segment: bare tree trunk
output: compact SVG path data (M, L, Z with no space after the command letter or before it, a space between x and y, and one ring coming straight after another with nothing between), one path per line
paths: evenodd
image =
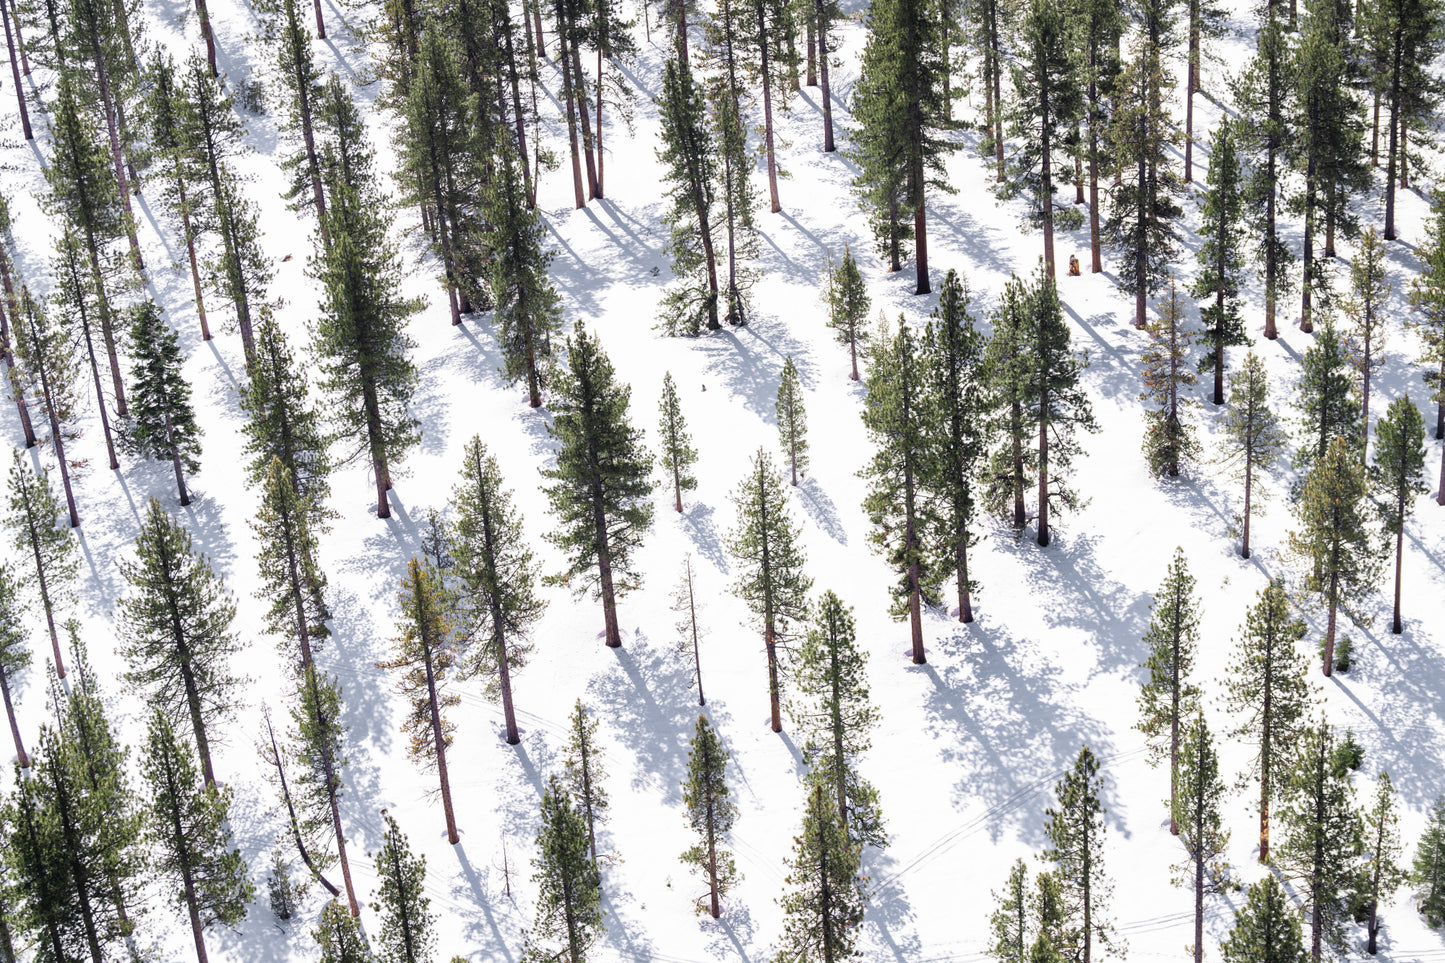
M586 204L578 142L576 116L574 106L575 91L570 58L567 51L568 43L565 31L561 29L562 18L559 8L558 15L558 33L559 59L563 75L563 87L564 111L567 121L570 154L574 185L575 209L582 209Z
M775 636L771 618L769 618L765 627L765 646L767 654L770 698L771 728L773 732L778 733L782 731L782 727L780 703L780 687Z
M818 25L818 52L820 65L821 91L824 132L824 144L823 149L825 153L835 151L830 89L828 34L824 0L815 0L815 15Z
M30 769L30 759L24 748L21 736L15 716L9 684L9 674L0 665L0 695L3 699L16 750L18 763L22 769Z
M1334 657L1334 648L1336 629L1336 621L1338 602L1338 574L1330 574L1330 592L1325 642L1323 657L1323 674L1327 677L1332 676Z
M774 146L774 136L769 51L769 39L765 16L765 10L761 0L757 0L756 6L759 28L759 41L764 113L764 150L769 183L770 211L776 213L781 211L777 181L777 175Z
M1252 484L1253 441L1246 448L1244 509L1243 528L1242 558L1249 559L1251 554L1249 544Z
M317 38L321 40L325 40L327 36L321 8L321 0L313 0L314 11L317 31Z
M459 840L452 804L445 754L446 749L445 736L442 724L436 686L430 640L425 640L424 670L428 689L430 719L434 740L434 745L448 839L449 843L455 845Z
M569 44L573 68L574 81L576 88L574 100L579 112L582 134L583 150L587 175L589 199L599 197L598 183L591 124L588 109L588 98L585 75L581 62L578 44L575 39Z
M304 864L332 897L338 896L341 891L323 875L315 864L300 833L299 822L284 772L284 768L267 711L265 717L273 759L277 772L284 803L287 809L290 826L296 846Z
M218 76L218 72L216 60L216 47L208 10L205 0L194 0L200 22L202 35L206 45L208 65L213 78Z
M1400 521L1399 530L1396 534L1396 559L1394 587L1392 634L1402 634L1401 602L1404 505L1404 498L1403 493L1399 497L1396 513L1396 518Z
M913 176L917 191L917 195L914 215L916 272L916 285L915 294L931 294L931 284L929 276L925 192L925 184L922 159L921 154L914 159Z
M24 139L28 141L34 139L22 84L19 61L16 56L16 48L12 35L9 7L7 0L0 0L0 19L3 19L9 57L11 62L13 78ZM25 72L29 74L28 67Z

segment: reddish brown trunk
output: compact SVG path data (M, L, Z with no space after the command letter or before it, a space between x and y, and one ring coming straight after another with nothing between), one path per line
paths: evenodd
M317 38L321 40L326 40L326 33L321 4L321 0L313 0L314 11L316 23Z
M782 726L780 702L780 687L776 647L773 625L770 618L765 628L765 646L767 655L770 697L771 730L777 734L782 731Z
M815 0L815 15L817 19L821 85L821 94L824 134L823 149L825 153L835 151L833 125L830 95L830 83L827 40L828 34L825 5L824 0Z
M1334 656L1334 645L1335 641L1339 574L1330 574L1330 590L1326 634L1323 657L1323 674L1327 677L1332 676Z
M922 163L921 158L916 161L916 182L919 187L919 196L914 218L915 222L916 285L915 294L931 294L931 285L928 268L928 255L926 213L926 208L923 196L923 184Z
M202 35L206 45L208 64L212 78L219 76L216 61L216 47L210 21L206 0L194 0L200 23Z
M433 664L431 641L425 640L424 666L428 692L430 721L432 730L443 807L449 843L455 845L459 840L450 792L450 787L445 755L446 749L445 735L442 723Z
M578 45L574 39L569 45L573 67L574 81L576 88L574 100L578 108L582 133L583 152L586 167L589 198L595 198L600 196L599 192L592 131L588 109L588 97L585 74L582 67Z
M1046 389L1040 392L1040 405L1039 409L1040 425L1039 433L1038 530L1037 541L1040 546L1047 546L1050 542L1048 515L1049 494L1048 489L1048 395Z
M774 139L769 52L769 39L764 7L760 0L756 5L756 14L758 18L764 115L764 150L769 183L770 211L776 213L781 211L778 187L774 145Z
M34 140L21 79L20 65L16 55L16 46L12 37L11 22L7 0L0 0L0 19L3 19L9 57L11 62L13 79L24 138L28 141ZM27 66L25 73L30 73Z
M575 89L572 74L571 59L568 55L566 33L560 29L561 18L560 11L558 17L559 23L558 40L559 52L558 59L561 65L563 76L563 96L568 133L570 156L574 183L575 209L582 209L586 204L578 142L576 116L574 106Z

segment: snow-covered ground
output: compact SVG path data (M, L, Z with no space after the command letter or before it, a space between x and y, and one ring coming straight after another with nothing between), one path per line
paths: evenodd
M344 814L362 901L376 888L371 859L387 808L425 856L442 957L515 962L535 896L529 869L542 783L561 767L567 713L579 697L600 717L612 817L601 831L606 929L597 960L768 960L782 928L783 860L802 819L801 757L792 731L770 732L762 638L730 590L724 536L736 517L729 496L756 448L778 449L772 402L785 355L794 357L805 385L813 466L788 501L803 530L810 576L854 607L882 722L861 768L880 790L891 843L864 856L873 895L858 943L865 960L976 960L984 954L992 896L1017 856L1036 862L1053 786L1086 742L1102 759L1114 919L1133 959L1181 958L1192 939L1192 895L1169 881L1184 851L1166 828L1167 771L1150 769L1134 723L1151 597L1176 546L1184 548L1204 601L1198 673L1213 731L1226 729L1221 680L1248 604L1275 573L1290 520L1283 476L1254 530L1255 558L1244 562L1227 531L1241 494L1206 463L1167 483L1149 477L1142 456L1139 357L1145 339L1111 273L1059 280L1101 432L1087 440L1075 481L1089 505L1063 520L1050 548L987 521L972 565L983 585L973 625L926 613L927 665L909 663L907 628L886 615L891 572L870 547L859 470L871 451L858 416L865 387L848 379L846 350L832 342L816 292L827 255L852 245L878 310L921 324L937 298L913 296L913 265L890 277L849 194L854 167L841 153L822 154L818 89L805 89L780 124L783 213L758 215L763 237L753 323L696 339L661 339L651 327L668 272L655 145L663 47L641 41L641 58L626 71L638 94L633 136L608 119L607 199L574 211L567 166L544 176L540 194L565 314L598 332L653 442L662 373L672 372L700 455L698 488L679 517L660 488L654 528L638 558L644 584L622 602L623 648L604 648L600 605L551 588L532 663L514 679L522 744L502 741L500 709L463 683L450 762L461 843L449 847L432 780L407 761L394 680L376 666L396 632L397 590L430 509L446 506L466 440L478 433L500 460L545 569L560 570L538 473L554 456L547 415L499 379L495 332L483 314L451 327L435 268L408 234L409 290L429 303L412 323L423 439L396 478L392 519L378 521L366 465L345 465L332 482L337 522L323 544L335 622L319 661L342 680L349 733ZM236 595L246 652L235 667L254 681L216 759L217 775L237 789L233 825L261 892L243 926L210 936L212 959L265 962L314 959L310 930L323 896L313 884L302 919L279 925L264 904L264 869L282 821L255 747L263 705L281 706L286 688L274 642L263 634L249 521L259 496L239 483L241 354L234 330L202 343L175 233L148 198L138 208L150 288L181 335L206 443L192 506L179 507L168 466L123 457L120 472L107 472L93 409L69 456L89 461L78 482L84 566L74 613L85 623L92 659L129 740L142 740L140 702L125 689L109 623L144 502L153 494L186 525ZM1405 634L1389 635L1387 586L1371 601L1375 627L1354 630L1358 667L1327 681L1314 671L1320 710L1367 749L1359 796L1383 767L1401 792L1403 835L1412 853L1428 803L1445 789L1445 512L1423 495L1405 543ZM689 552L706 602L702 658L708 713L732 755L729 777L742 811L731 841L742 877L717 922L692 912L702 887L677 858L689 844L679 793L697 709L690 659L675 654L670 596ZM935 288L949 267L968 277L981 324L1010 272L1032 271L1042 246L1019 228L1019 207L995 203L973 132L947 165L956 194L930 198L929 243ZM247 115L249 158L283 324L300 346L319 296L304 272L312 227L284 207L274 116ZM39 209L45 136L20 142L9 89L0 102L12 126L0 157L21 267L32 288L47 291L51 220ZM1400 193L1401 244L1390 245L1391 334L1372 412L1406 391L1434 420L1400 319L1426 205L1419 195ZM1283 414L1308 341L1283 307L1280 340L1264 341L1259 285L1249 288L1245 311ZM355 32L363 13L325 3L332 38L315 48L368 105L379 93ZM223 71L235 82L269 68L244 3L212 3ZM1381 957L1391 961L1445 960L1443 937L1425 928L1403 894L1386 908ZM1255 797L1248 786L1229 799L1230 858L1243 880L1257 879ZM180 0L147 3L150 36L181 54L200 46L194 13ZM833 78L841 143L863 38L860 0L853 0ZM189 928L157 891L145 931L172 960L190 956ZM1207 956L1213 960L1241 894L1208 899ZM1241 64L1252 44L1245 3L1217 52L1225 66ZM46 715L40 674L31 673L18 706L28 742ZM369 115L384 170L391 167L388 118ZM1060 235L1059 260L1087 255L1086 232ZM1210 446L1222 411L1206 403L1193 412ZM544 106L552 148L566 153L555 100ZM1226 771L1241 772L1249 747L1224 743ZM1195 130L1209 131L1219 109L1201 96ZM1206 67L1206 86L1223 92L1218 63ZM1359 200L1367 221L1379 221L1375 195ZM1194 274L1192 233L1178 271ZM1440 442L1429 441L1428 472L1438 471ZM1208 149L1195 150L1196 179L1203 181ZM19 445L19 422L7 412L4 431ZM1304 647L1313 663L1319 620Z

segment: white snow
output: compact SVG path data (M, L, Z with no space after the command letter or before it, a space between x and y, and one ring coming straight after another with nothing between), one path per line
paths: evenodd
M756 448L778 449L772 402L784 356L793 355L805 383L813 466L788 501L803 530L815 590L833 589L854 608L882 723L861 769L879 789L891 844L864 857L873 895L858 943L863 960L979 960L992 896L1017 856L1036 869L1052 788L1086 742L1102 759L1113 917L1133 959L1181 958L1193 937L1192 892L1170 884L1183 849L1167 831L1167 771L1147 766L1135 703L1151 596L1175 547L1183 546L1205 602L1197 674L1217 738L1227 726L1220 680L1248 605L1282 561L1290 518L1283 476L1254 530L1255 558L1244 562L1226 531L1242 495L1207 462L1168 482L1150 478L1140 453L1139 355L1145 340L1110 275L1059 279L1076 346L1090 353L1086 381L1102 431L1086 441L1075 484L1090 500L1044 549L991 520L980 524L978 621L966 627L939 610L926 613L927 666L909 664L907 628L886 615L891 572L870 545L859 470L871 450L858 416L865 387L848 380L847 354L824 326L817 290L827 253L852 245L878 309L920 325L937 298L913 296L913 266L888 276L849 192L853 166L841 153L823 155L817 88L804 89L780 124L783 213L760 212L762 269L752 324L695 339L662 339L651 328L668 270L656 156L663 33L644 43L638 26L636 133L628 137L608 112L607 198L575 212L557 104L544 103L549 139L564 165L541 179L541 205L557 255L552 270L569 320L586 319L632 391L632 417L654 441L662 372L673 372L700 456L699 485L679 517L659 486L655 526L637 560L644 584L622 602L623 648L604 648L600 604L550 588L532 664L513 678L523 743L505 745L499 708L462 683L450 764L461 843L448 846L434 782L407 759L394 680L376 666L396 632L397 590L430 508L445 507L467 439L478 433L500 460L546 571L561 570L538 473L554 455L546 410L528 410L522 388L502 384L494 332L485 314L451 327L434 264L407 235L408 290L429 302L412 324L424 439L396 476L392 519L377 520L367 466L354 462L335 474L332 506L340 516L323 544L335 629L318 659L342 680L349 731L344 814L359 897L371 899L384 807L425 855L440 958L514 962L533 914L530 866L541 786L561 766L567 713L579 697L600 717L612 818L600 831L606 928L596 960L770 960L783 924L777 900L803 805L799 748L791 726L770 732L762 636L731 592L723 535L735 522L729 496ZM70 457L89 461L77 484L84 563L75 607L110 704L132 744L143 739L142 703L126 688L109 621L145 500L154 495L185 524L236 595L246 652L235 667L253 680L217 758L217 775L237 790L232 826L260 890L243 926L208 934L212 960L310 961L321 887L311 885L302 919L278 925L264 903L265 864L283 822L255 748L263 704L279 714L287 689L274 641L263 634L249 521L259 497L240 483L240 338L214 306L215 341L202 344L176 232L147 197L137 209L150 287L182 337L206 443L191 507L179 507L169 467L123 456L120 472L107 472L93 404ZM1428 803L1445 790L1445 524L1431 496L1421 496L1405 542L1405 634L1389 634L1388 580L1372 603L1374 628L1341 630L1356 639L1357 668L1317 683L1319 712L1356 735L1368 754L1356 782L1363 801L1382 767L1399 788L1407 853L1412 853ZM703 887L677 859L689 843L679 792L697 708L689 658L675 654L671 597L685 553L693 554L708 633L701 648L708 714L733 756L729 774L741 812L731 843L743 876L717 922L692 912ZM1019 207L995 203L973 132L947 165L956 194L930 197L928 238L935 290L949 267L967 276L981 324L1009 272L1032 272L1042 244L1019 228ZM302 346L319 296L305 273L313 225L284 207L274 116L245 115L254 152L246 158L292 346ZM20 142L11 89L0 91L11 129L1 157L21 270L33 289L47 290L52 220L40 210L45 121L35 111L36 144ZM1390 245L1393 320L1371 412L1406 391L1434 421L1401 318L1426 204L1416 192L1399 193L1403 243ZM1282 306L1280 340L1264 341L1259 285L1250 285L1245 308L1282 415L1309 338L1292 325L1294 302ZM217 0L211 5L223 70L235 82L269 67L245 3ZM1386 908L1382 960L1445 960L1441 934L1425 929L1404 891ZM315 45L321 63L360 83L374 77L354 28L370 13L326 3L330 40ZM1229 800L1230 858L1242 880L1258 879L1253 782ZM860 0L851 0L833 80L840 147L863 40ZM189 926L157 885L143 931L171 960L190 957ZM189 4L149 3L149 35L179 53L202 48ZM1243 894L1208 898L1206 958L1213 959ZM28 745L47 715L40 672L23 684L18 708ZM1216 51L1225 64L1239 65L1253 47L1247 5L1239 2L1231 36ZM1220 414L1201 385L1195 416L1211 446ZM392 167L389 117L369 114L384 171ZM1087 231L1058 236L1059 264L1076 251L1087 264ZM1229 774L1242 770L1249 748L1232 740L1222 750ZM1195 130L1209 132L1219 108L1200 96ZM1378 191L1358 201L1367 222L1379 222ZM1225 91L1218 62L1205 67L1209 90ZM1315 618L1305 648L1312 665L1322 623ZM1427 473L1438 472L1441 443L1429 441ZM1207 133L1200 133L1196 180L1207 165ZM1178 271L1194 274L1192 233ZM19 445L19 422L7 411L4 430ZM380 84L352 88L370 106ZM414 228L415 212L398 211L398 228Z

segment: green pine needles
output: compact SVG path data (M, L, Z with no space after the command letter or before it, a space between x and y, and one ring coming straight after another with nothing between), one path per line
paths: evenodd
M683 783L683 804L690 829L697 835L697 842L682 854L682 861L706 876L709 892L696 900L697 912L708 912L714 919L719 918L721 910L720 900L739 879L731 853L724 848L727 836L737 818L737 807L729 797L726 774L729 755L705 715L699 714L689 756L687 780Z

